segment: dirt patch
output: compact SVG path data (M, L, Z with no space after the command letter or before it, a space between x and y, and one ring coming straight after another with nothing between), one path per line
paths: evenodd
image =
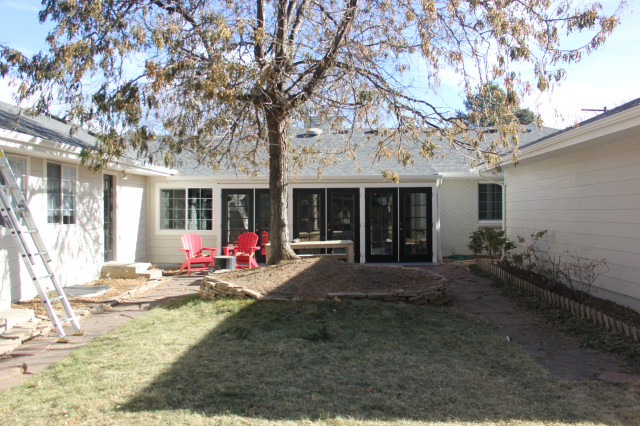
M110 286L110 290L95 297L79 297L73 298L69 297L69 301L73 309L81 308L87 305L95 303L99 303L106 300L112 299L126 292L146 284L148 280L144 278L139 279L100 279L82 285L89 286ZM13 303L11 308L24 309L33 309L36 315L47 315L43 305L39 298L35 298L30 300L21 302ZM55 310L63 310L60 301L52 303Z
M249 289L257 291L264 295L292 297L304 299L312 299L324 297L328 293L347 292L380 293L402 290L407 292L423 290L436 286L442 286L446 281L443 277L430 271L389 266L378 266L347 263L333 259L313 258L305 258L272 266L239 270L215 275L218 278Z

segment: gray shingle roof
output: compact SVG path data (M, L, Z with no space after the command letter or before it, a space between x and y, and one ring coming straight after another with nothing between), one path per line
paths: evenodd
M432 141L441 146L434 159L428 160L421 157L415 144L407 143L407 149L411 146L414 162L413 166L402 167L396 160L373 161L379 137L374 133L356 129L352 135L334 132L327 123L312 123L323 132L318 137L299 137L307 135L307 130L302 128L292 128L290 133L292 145L310 144L319 141L319 147L326 152L343 147L350 136L352 146L357 146L357 165L352 159L342 158L336 163L321 167L323 177L381 177L383 169L393 170L401 176L433 176L445 173L470 173L471 158L468 153L461 153L449 147L446 141ZM71 126L55 118L44 116L33 117L22 114L17 121L19 108L0 101L0 127L79 148L93 148L97 138L80 128L70 135ZM178 158L180 162L175 166L181 176L194 177L247 177L230 168L221 168L216 171L211 166L199 165L194 155L184 151ZM520 147L532 143L553 133L557 133L556 129L545 128L539 129L536 125L525 126L525 130L520 139ZM312 162L299 171L297 176L313 178L317 177L319 164ZM269 174L266 166L258 175L264 177ZM135 154L131 154L127 157L135 158Z
M0 101L0 128L11 130L37 137L54 142L69 145L76 148L90 148L94 147L96 138L82 129L78 129L70 135L71 126L56 118L43 115L33 117L24 114L20 114L20 108Z
M434 141L434 143L441 146L434 159L428 160L421 157L416 146L411 150L414 158L414 166L402 167L396 160L385 160L374 162L373 157L377 148L378 135L359 130L354 132L351 138L351 146L358 146L357 154L358 164L347 158L343 158L338 163L322 167L322 177L343 177L347 176L372 177L382 177L381 169L388 169L393 170L401 176L427 176L448 173L469 173L471 160L469 153L461 153L449 147L447 141ZM328 151L344 146L350 135L341 134L331 130L328 125L313 123L323 131L318 137L304 137L308 132L303 128L292 128L290 133L291 137L291 143L297 144L311 143L319 139L321 149ZM244 176L231 169L222 169L215 171L210 167L198 164L197 159L188 153L184 153L178 157L180 162L175 168L179 171L179 175L196 177L201 176L221 177ZM541 129L534 125L526 126L520 138L520 144L526 143L557 131L557 129L545 128ZM315 162L307 165L296 175L300 177L317 178L319 164ZM266 168L258 174L264 178L268 172Z

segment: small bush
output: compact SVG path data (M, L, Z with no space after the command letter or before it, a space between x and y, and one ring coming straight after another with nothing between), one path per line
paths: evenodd
M516 247L514 243L507 238L504 231L498 231L492 228L480 228L472 233L469 238L470 240L468 247L475 255L480 255L485 251L494 263L496 257L502 258L508 254L508 252Z

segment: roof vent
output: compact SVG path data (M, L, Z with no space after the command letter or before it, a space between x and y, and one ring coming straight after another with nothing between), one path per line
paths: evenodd
M297 135L297 137L302 138L309 138L318 136L322 134L323 130L319 128L308 128L306 132L306 133L301 134Z

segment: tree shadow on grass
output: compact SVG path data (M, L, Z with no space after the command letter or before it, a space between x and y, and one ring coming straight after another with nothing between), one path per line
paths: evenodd
M121 407L124 411L185 410L209 416L231 415L270 420L327 420L337 418L351 418L360 420L477 421L508 421L514 419L548 422L559 421L599 421L600 413L585 414L580 399L560 383L549 379L524 353L495 333L484 323L450 308L405 306L366 301L346 302L247 302L242 309L230 314L150 384ZM234 311L229 305L236 302L212 301L195 301L218 313L222 310ZM180 309L176 304L164 308Z

